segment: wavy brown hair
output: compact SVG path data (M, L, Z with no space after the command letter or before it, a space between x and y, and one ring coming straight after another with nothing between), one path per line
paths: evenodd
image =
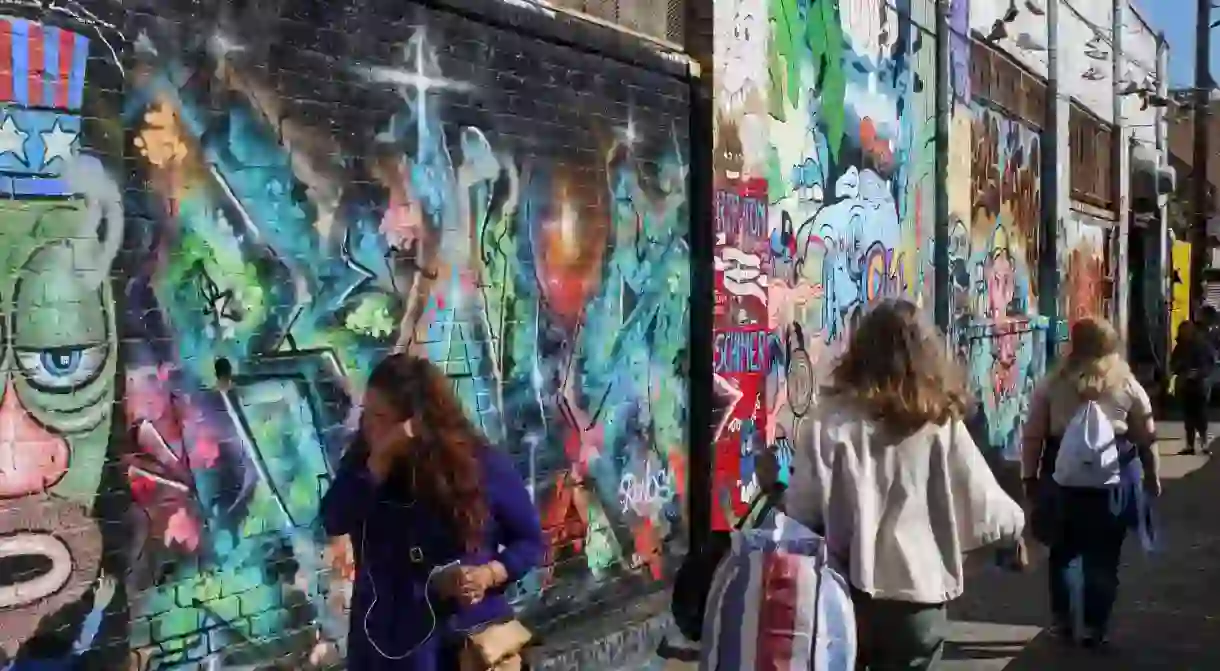
M847 349L834 367L830 388L831 395L850 401L884 426L897 431L912 432L929 423L940 424L964 417L971 403L962 367L948 356L944 343L933 328L925 323L914 304L904 300L888 300L878 304L862 317L850 339Z
M428 360L403 353L387 356L374 368L367 385L400 411L402 420L413 419L416 437L410 453L410 462L413 472L414 494L440 513L450 515L458 533L458 538L469 552L479 549L489 512L482 490L480 452L489 448L487 440L468 418L447 376Z

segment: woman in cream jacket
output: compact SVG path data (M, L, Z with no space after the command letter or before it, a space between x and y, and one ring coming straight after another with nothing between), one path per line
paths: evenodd
M798 448L784 505L789 516L823 534L852 587L857 617L861 667L878 671L934 668L942 654L947 621L946 604L963 593L963 554L984 545L1020 537L1025 523L1022 508L1003 492L961 419L968 404L963 372L945 351L941 337L921 320L916 306L903 300L881 303L864 316L834 370L831 382L819 404L812 439Z

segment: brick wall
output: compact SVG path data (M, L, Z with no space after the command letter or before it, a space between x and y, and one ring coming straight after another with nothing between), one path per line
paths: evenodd
M0 582L0 642L4 657L110 669L192 668L206 660L222 668L306 668L333 660L344 639L353 560L347 539L323 539L313 517L351 427L368 370L385 351L402 346L441 364L484 431L514 456L537 501L551 545L546 566L512 590L524 613L543 628L586 616L660 584L681 539L686 463L688 310L687 87L672 62L568 19L517 6L454 2L439 10L407 2L142 1L6 15L0 22L0 190L11 197L0 202L0 377ZM233 387L220 390L213 371L221 358L235 369Z

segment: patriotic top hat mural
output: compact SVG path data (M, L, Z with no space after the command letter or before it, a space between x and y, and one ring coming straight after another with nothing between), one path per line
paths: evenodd
M62 175L79 145L89 40L86 36L58 27L18 18L0 17L0 194L18 197L65 197L73 195Z

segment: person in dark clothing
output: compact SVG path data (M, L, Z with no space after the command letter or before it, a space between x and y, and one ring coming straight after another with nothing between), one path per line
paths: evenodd
M540 520L527 489L509 457L490 446L466 416L446 376L426 360L395 353L377 365L369 379L358 436L343 457L335 479L321 504L321 522L328 536L351 535L356 568L350 612L347 667L353 671L449 671L458 669L464 634L513 617L513 609L504 596L505 589L539 564L545 551Z
M1208 445L1209 424L1208 417L1210 402L1212 375L1216 365L1216 353L1207 336L1207 332L1199 323L1185 322L1179 328L1176 344L1171 354L1170 365L1171 372L1176 376L1175 391L1183 416L1185 431L1186 447L1180 454L1196 454L1200 449L1205 455L1210 453Z

